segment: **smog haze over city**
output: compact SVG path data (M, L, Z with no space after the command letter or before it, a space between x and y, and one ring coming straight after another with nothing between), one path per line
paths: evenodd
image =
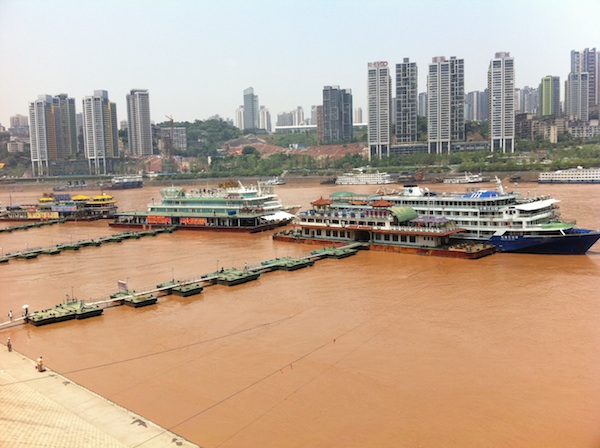
M243 90L252 86L261 106L267 107L273 117L301 106L308 113L312 105L321 104L323 86L334 85L353 90L354 106L366 108L367 63L386 60L393 67L407 57L418 64L420 92L426 91L427 66L435 56L457 57L465 60L465 92L486 89L488 64L496 52L507 51L515 58L516 87L537 87L543 75L560 76L561 85L570 69L570 51L600 46L599 0L529 0L523 1L427 0L423 1L385 0L356 1L350 0L244 0L204 1L102 0L0 0L0 54L3 64L0 86L0 124L8 128L10 115L27 115L27 105L41 94L56 95L63 92L75 98L79 113L82 99L97 90L107 90L111 101L117 103L119 120L126 119L125 95L133 88L149 89L152 121L161 122L171 115L175 121L203 120L217 114L224 118L233 118L235 109L243 103Z

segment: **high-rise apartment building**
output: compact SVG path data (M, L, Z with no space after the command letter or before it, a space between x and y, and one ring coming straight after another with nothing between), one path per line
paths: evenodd
M28 117L23 115L18 114L10 117L10 124L9 131L11 135L29 135L29 121Z
M52 97L49 95L39 95L37 100L29 104L30 138L30 147L32 167L32 173L34 177L48 175L49 157L50 152L55 151L56 142L54 128L54 120L52 112Z
M396 108L395 113L396 133L397 143L417 142L418 138L417 120L418 110L418 74L416 62L410 62L408 58L404 58L402 63L396 64Z
M353 101L351 89L340 89L339 86L325 86L323 89L323 122L322 143L328 143L345 142L350 141L353 137Z
M75 100L66 94L60 94L54 97L47 95L40 95L37 100L29 104L29 115L31 126L30 136L31 142L31 157L34 176L48 175L48 161L67 160L75 156L77 152L77 134Z
M565 110L568 121L580 121L585 122L589 120L589 73L585 72L572 72L569 73L566 85L565 100Z
M548 75L542 78L538 91L539 104L538 115L542 117L549 116L560 116L560 77Z
M136 156L145 156L153 154L153 148L152 129L150 113L149 96L148 90L134 89L126 96L127 106L127 118L128 124L127 129L130 154Z
M368 132L369 160L376 158L388 157L390 153L391 139L391 77L387 61L368 62Z
M269 111L266 107L262 106L261 106L259 110L259 129L263 129L267 131L267 132L271 132L271 116Z
M259 129L259 115L258 96L254 94L254 89L250 87L244 90L244 123L243 130L255 130Z
M235 110L235 126L239 129L243 130L244 128L244 106L242 105Z
M73 157L77 154L78 132L76 121L76 110L74 98L69 98L67 94L59 94L53 98L53 112L56 129L57 149L57 160L66 160Z
M362 108L360 107L356 107L355 109L354 107L353 118L353 122L356 124L361 124L363 123L363 119Z
M118 132L117 123L116 104L108 100L108 92L103 90L95 90L93 96L84 97L83 102L83 126L84 148L85 155L88 160L90 174L98 175L103 174L107 174L107 159L118 157Z
M571 51L571 73L587 73L588 91L588 111L595 114L597 117L600 107L600 79L599 75L600 67L600 58L596 48L587 48L582 51Z
M450 151L452 141L465 141L464 104L464 60L452 56L449 60L444 57L434 57L429 67L427 83L428 152L440 154Z
M534 88L527 86L519 90L519 97L518 108L516 107L515 113L536 113L538 109L539 101L538 88ZM559 105L560 108L560 102Z
M422 92L418 94L418 116L425 117L427 116L427 94L426 92Z
M485 120L483 117L488 115L487 106L488 102L486 97L484 102L483 97L487 95L487 89L485 92L479 91L474 91L470 92L465 95L465 113L464 111L465 120L474 121L481 121Z
M489 117L489 130L491 141L491 151L514 152L515 128L514 85L514 60L508 52L498 52L490 62L488 73Z

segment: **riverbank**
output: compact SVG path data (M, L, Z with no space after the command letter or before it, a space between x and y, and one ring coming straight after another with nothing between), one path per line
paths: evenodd
M33 189L51 192L54 186L61 184L65 182L55 179L21 179L6 179L0 182L0 188L6 191L23 191ZM205 178L183 179L158 179L144 179L144 186L148 187L153 186L208 185L215 186L222 182L227 181L227 178ZM537 182L539 175L538 171L511 171L507 172L489 172L483 173L487 177L493 180L495 176L502 180L516 179L517 182ZM285 178L287 184L308 184L317 181L323 181L335 177L334 175L328 176L325 175L321 176L313 175L309 176L287 175ZM419 184L436 183L436 180L442 179L447 176L441 175L427 174L423 180L415 183ZM255 184L257 180L265 179L265 177L250 176L252 177L236 177L235 180L239 180L244 184ZM90 182L89 191L95 190L99 190L99 187ZM116 195L124 190L115 190ZM398 185L404 182L397 182ZM80 191L86 191L85 188Z
M80 386L48 368L40 374L35 367L35 362L14 350L10 353L3 344L0 350L0 394L2 401L0 408L0 421L5 422L0 433L0 446L8 448L17 447L79 448L84 446L121 447L141 447L149 448L170 446L193 447L197 446L132 412Z

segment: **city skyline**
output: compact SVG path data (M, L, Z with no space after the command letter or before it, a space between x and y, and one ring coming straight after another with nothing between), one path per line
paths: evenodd
M570 51L600 46L600 29L593 20L600 15L600 2L583 0L571 2L566 10L563 2L534 0L520 3L510 0L498 5L474 1L433 1L419 2L374 0L370 2L332 0L320 2L259 1L250 3L230 0L217 3L177 0L164 4L152 1L69 2L65 0L0 0L0 55L5 63L0 85L0 124L8 128L10 116L27 114L27 105L41 94L54 95L65 93L76 99L77 113L81 112L81 100L94 90L106 90L117 105L119 121L127 118L126 95L133 89L147 89L152 97L152 122L164 122L169 115L176 121L204 120L215 114L231 120L243 99L243 90L252 85L261 105L269 109L272 116L301 107L307 112L312 106L321 104L323 86L339 85L352 90L354 107L367 108L367 63L386 60L392 68L407 57L419 67L418 92L426 92L426 69L434 56L456 57L465 61L465 92L482 91L487 87L487 69L496 52L508 51L515 60L515 88L537 87L545 75L558 76L565 81L570 70ZM502 21L503 32L494 33L491 19L502 14L511 17L510 34ZM363 22L367 8L370 13L368 25ZM103 31L89 32L96 25ZM345 19L330 21L331 16Z

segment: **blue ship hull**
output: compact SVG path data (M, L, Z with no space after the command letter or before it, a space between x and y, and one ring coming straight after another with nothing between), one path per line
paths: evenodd
M507 252L539 254L562 254L566 255L585 254L600 238L600 231L594 231L582 229L571 229L571 231L563 235L539 236L492 236L489 241L495 245L498 251Z

